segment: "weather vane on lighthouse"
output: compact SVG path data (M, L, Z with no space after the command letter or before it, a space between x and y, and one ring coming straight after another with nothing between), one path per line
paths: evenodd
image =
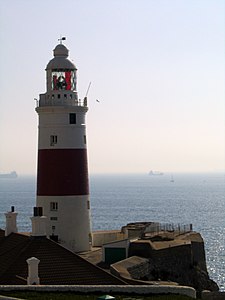
M61 42L66 40L66 37L62 37L62 36L57 40L60 41L60 45L61 44L63 43Z

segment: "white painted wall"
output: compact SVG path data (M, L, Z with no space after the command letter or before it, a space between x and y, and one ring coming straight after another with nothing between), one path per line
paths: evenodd
M86 145L84 139L85 134L86 136L85 115L87 111L87 107L81 107L80 106L67 108L63 107L41 107L36 109L39 114L39 126L38 145L38 149L86 149ZM76 124L69 124L69 113L76 113ZM57 143L53 146L50 145L50 135L57 135Z
M46 222L46 231L48 236L53 234L52 226L55 226L54 235L58 235L61 244L67 248L75 252L88 251L90 248L89 240L91 239L90 216L90 212L89 195L82 196L37 196L37 206L43 207L43 215L47 217ZM58 211L50 211L50 202L58 202ZM57 221L51 219L51 217L57 217Z
M14 212L9 212L5 213L6 220L5 235L6 236L7 236L11 233L14 232L14 233L18 232L17 223L17 217L18 213Z
M99 231L92 232L92 246L95 247L100 247L104 244L109 243L115 241L122 240L128 237L127 236L127 235L122 232L118 230L118 231Z
M46 219L48 219L44 216L34 216L30 218L32 223L32 234L30 235L35 236L46 236Z

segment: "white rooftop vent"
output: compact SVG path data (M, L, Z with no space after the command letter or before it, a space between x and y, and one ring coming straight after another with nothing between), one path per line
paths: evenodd
M18 232L17 225L17 219L16 221L18 213L14 212L14 206L12 206L10 212L5 213L6 219L5 236L7 236L11 233L15 233Z
M40 284L40 280L38 276L38 265L40 261L40 260L34 257L32 257L26 260L28 264L28 271L27 284L30 285L38 285Z

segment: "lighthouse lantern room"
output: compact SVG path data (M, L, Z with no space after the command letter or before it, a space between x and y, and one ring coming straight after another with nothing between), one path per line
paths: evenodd
M85 116L88 109L86 96L83 101L78 99L77 84L76 67L68 58L68 50L60 39L60 42L53 51L54 57L47 65L46 69L47 79L47 90L45 94L41 94L36 108L39 118L38 143L37 191L36 205L43 208L43 213L47 218L47 226L46 231L48 236L75 252L87 251L90 247L90 210L87 155L86 134Z

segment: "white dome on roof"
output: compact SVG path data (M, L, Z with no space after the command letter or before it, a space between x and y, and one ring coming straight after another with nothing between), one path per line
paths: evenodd
M69 51L63 44L58 44L53 51L54 57L52 60L51 59L47 65L46 70L60 69L75 70L76 70L76 68L74 64L68 59L67 59Z
M58 56L68 57L69 51L63 44L58 44L53 51L55 57Z

